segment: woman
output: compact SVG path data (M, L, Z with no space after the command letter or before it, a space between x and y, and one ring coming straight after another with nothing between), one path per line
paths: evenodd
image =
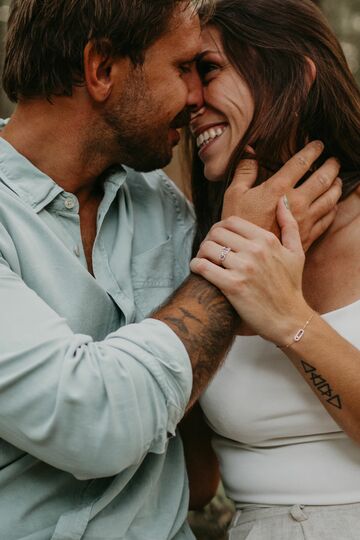
M214 15L204 32L199 67L204 86L204 107L193 116L191 127L197 146L193 169L193 195L199 226L192 269L222 289L257 336L238 336L223 366L202 398L201 405L208 423L214 431L213 445L217 455L226 492L234 500L237 510L230 532L230 540L257 539L295 540L299 538L337 540L359 539L360 524L360 235L360 95L339 45L318 9L309 0L222 0L217 3ZM340 159L343 194L334 223L306 254L305 265L297 233L283 201L277 212L284 246L273 235L241 220L228 220L212 228L205 241L200 245L211 225L220 218L224 189L238 162L254 153L259 166L259 182L263 181L309 139L319 139L325 142L325 156L332 155ZM222 288L225 272L228 277L235 267L243 269L243 278L229 288ZM204 448L201 455L210 455L210 448Z

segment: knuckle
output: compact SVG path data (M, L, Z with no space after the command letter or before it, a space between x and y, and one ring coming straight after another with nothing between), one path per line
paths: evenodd
M267 232L266 233L264 236L264 239L265 247L270 248L274 248L276 247L278 243L278 239L277 238L273 233Z
M254 256L254 258L258 259L264 256L264 247L260 245L257 243L253 243L249 248L250 253Z
M288 196L292 214L298 218L298 216L301 218L304 211L307 206L307 201L305 197L295 190L293 196Z
M329 175L323 172L321 172L318 176L318 182L319 182L321 186L326 188L330 186L332 181L332 180Z
M224 236L224 229L221 227L219 227L213 230L211 234L210 241L212 241L216 243L222 244L222 240Z
M226 226L230 229L232 229L236 228L237 225L240 218L236 216L230 216L224 221L226 222Z
M196 269L199 273L204 274L206 273L209 267L209 263L206 259L202 258L201 258L196 261Z
M203 242L204 244L205 242L206 241L214 240L217 238L221 235L224 229L222 225L223 224L216 224L212 226L208 233L208 234Z
M227 287L227 291L231 294L234 295L242 290L244 283L244 281L242 277L237 275L238 276L231 276L228 281Z
M207 239L205 240L204 240L200 246L198 254L198 257L200 257L204 255L208 250L209 247L211 243L211 241Z
M310 167L311 163L309 159L305 156L303 154L299 154L295 156L295 161L298 165L299 167L303 169L307 169Z
M245 283L255 272L255 266L254 262L250 261L247 261L243 263L243 268L242 268L244 275L244 279L243 277L242 283ZM260 249L260 253L262 254L263 253Z
M219 222L218 222L212 225L209 231L207 236L209 236L212 232L221 227L222 227L222 225L223 221Z

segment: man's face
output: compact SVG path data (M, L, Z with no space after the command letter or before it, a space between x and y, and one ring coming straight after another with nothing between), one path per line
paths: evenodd
M119 156L122 163L141 171L147 171L166 166L171 159L173 147L179 142L180 137L177 129L185 125L189 119L189 112L202 105L202 88L194 60L200 48L200 27L198 19L191 10L181 8L176 10L167 33L160 38L146 51L144 65L135 67L130 64L127 80L121 84L121 91L114 91L104 112L104 120L114 135L119 149Z

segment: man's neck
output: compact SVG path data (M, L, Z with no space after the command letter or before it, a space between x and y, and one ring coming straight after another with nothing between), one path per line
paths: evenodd
M49 176L66 191L74 193L85 202L92 194L96 189L99 177L112 163L109 155L104 152L99 152L96 143L95 122L93 114L85 107L81 108L73 98L54 98L54 105L46 100L32 100L18 105L10 121L2 131L1 136L40 170Z

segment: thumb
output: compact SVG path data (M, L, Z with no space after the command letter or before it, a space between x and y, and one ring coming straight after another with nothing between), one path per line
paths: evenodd
M291 212L287 197L286 195L280 198L277 208L277 219L279 226L281 230L281 240L284 247L295 253L299 252L303 253L303 250L301 240L297 223Z

